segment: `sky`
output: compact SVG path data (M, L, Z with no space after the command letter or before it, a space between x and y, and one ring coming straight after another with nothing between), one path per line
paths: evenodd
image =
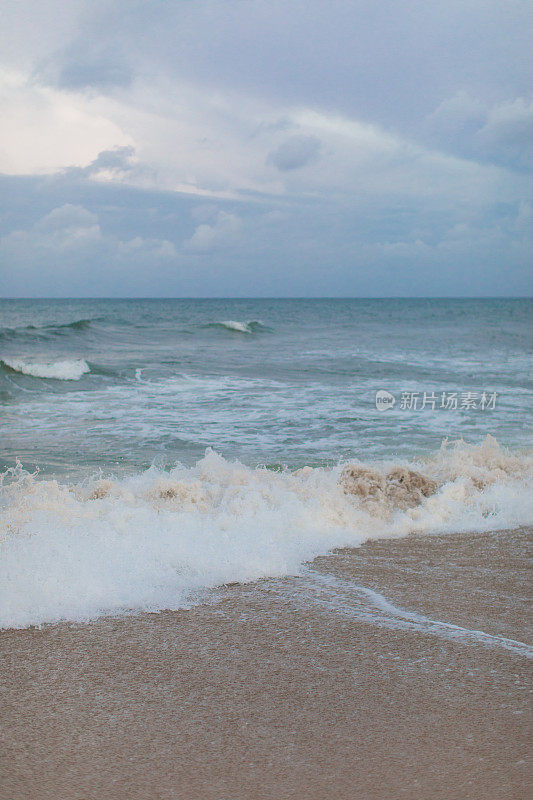
M518 296L531 295L533 280L533 1L525 0L52 0L1 0L0 17L0 297Z

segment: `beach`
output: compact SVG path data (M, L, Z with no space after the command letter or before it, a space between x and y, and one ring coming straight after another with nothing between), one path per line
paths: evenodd
M419 300L0 300L0 404L0 614L2 762L0 800L395 800L523 800L527 793L528 673L531 656L526 552L531 540L533 461L530 445L530 300Z
M299 576L267 579L215 589L190 609L103 618L84 624L63 623L1 632L3 761L2 800L180 798L191 800L298 798L321 799L443 798L523 799L527 793L528 697L529 665L526 554L532 531L523 528L512 531L421 536L372 541L315 559Z
M0 253L0 800L525 800L533 795L530 764L533 642L530 557L533 528L533 96L533 2L437 3L257 0L128 2L124 0L13 0L1 4Z

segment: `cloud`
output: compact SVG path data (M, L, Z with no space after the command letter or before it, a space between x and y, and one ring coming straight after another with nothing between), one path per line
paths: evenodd
M223 211L219 211L215 219L211 224L203 223L197 226L192 237L185 244L186 248L193 251L203 252L207 252L229 247L238 243L240 239L242 230L242 221L237 215Z
M0 102L2 106L2 124L0 128L0 172L8 174L49 174L67 166L87 165L95 159L100 152L116 147L133 145L133 141L121 128L119 123L112 120L105 101L61 91L33 83L28 75L0 70Z
M85 202L57 203L46 212L35 214L34 203L52 189L57 197L69 194L70 185L44 178L37 184L24 178L9 178L9 191L1 192L0 225L6 231L0 241L0 291L7 296L274 296L454 294L531 294L530 261L532 249L531 200L500 205L441 204L429 198L422 204L414 197L399 203L384 197L370 203L354 196L350 202L316 198L305 204L280 198L268 204L254 200L198 203L195 197L123 187L118 191L112 182L91 184L90 189L76 188L76 194L84 193ZM34 215L33 223L22 223L29 211ZM15 226L8 221L13 213L19 221Z
M492 107L489 111L484 125L476 134L476 139L488 155L503 164L525 168L533 169L533 100L527 100L522 97Z
M463 90L443 101L426 119L424 125L428 141L473 160L484 161L512 168L533 169L533 100L519 97L491 105L470 95Z
M286 171L301 168L317 158L321 147L321 142L316 136L295 135L286 140L282 143L273 151L267 156L267 164L271 164L281 171Z
M174 259L177 255L175 247L171 241L163 239L135 237L131 239L122 240L113 234L103 232L98 215L79 205L67 203L53 209L28 228L15 230L0 238L0 256L11 264L12 269L16 272L22 286L27 286L27 274L35 271L52 270L54 279L66 273L71 279L78 269L90 267L96 275L103 270L111 272L124 265L148 264L152 267L160 260Z
M15 230L0 240L0 247L5 252L22 255L41 250L50 251L57 253L74 251L78 254L88 248L92 249L100 244L103 238L97 216L81 206L68 203L54 209L36 222L31 228L24 230Z
M427 115L424 125L428 134L442 140L467 137L475 134L484 125L487 114L487 105L478 98L471 97L464 89L442 101L434 111Z
M79 38L51 53L36 63L31 75L38 83L72 91L96 90L102 92L110 92L114 90L128 87L132 81L134 76L129 59L117 43L112 44L100 35L94 38Z
M1 7L2 23L0 31L1 59L3 66L10 65L11 69L31 72L42 59L47 59L67 42L75 41L82 29L88 0L71 0L67 3L62 0L47 0L45 4L40 0L5 0Z
M43 88L21 78L16 83L6 125L0 139L3 144L4 172L21 173L24 166L34 173L62 172L65 179L108 181L161 191L184 192L206 197L230 198L265 197L327 195L336 199L356 194L369 198L384 196L425 196L437 189L443 201L454 202L467 196L470 203L484 203L497 192L501 177L460 152L446 155L427 145L422 145L370 122L305 107L280 107L237 94L219 95L203 87L170 82L161 77L139 81L113 97ZM505 120L495 119L483 133L487 141L510 134L509 111ZM454 116L462 120L464 98ZM26 107L33 110L25 119Z
M533 202L531 70L529 27L533 6L504 0L415 4L361 0L337 0L308 0L304 7L278 0L133 3L129 0L8 1L3 15L0 90L3 114L0 141L0 183L8 188L0 215L3 282L15 293L56 282L57 292L99 293L265 293L276 294L398 292L467 289L462 273L473 266L487 291L523 291Z
M56 70L55 84L59 88L71 89L75 90L91 88L106 91L116 88L125 88L133 81L133 71L125 59L112 48L108 47L95 52L90 50L84 53L79 53L75 48L63 53L59 63L55 64Z
M90 179L98 181L109 181L134 183L145 178L150 171L146 166L139 163L133 146L129 145L101 151L98 156L85 167L68 167L59 173L62 178L71 180Z
M41 60L43 46L34 35L25 41L21 19L27 18L26 28L33 28L33 18L38 18L49 56L68 68L66 79L77 80L76 59L83 68L81 79L104 91L114 90L113 73L133 72L133 80L165 74L174 83L193 83L219 93L235 92L281 106L309 106L350 117L368 119L403 132L413 131L438 103L463 87L487 101L524 94L531 85L530 33L533 14L532 3L503 0L449 0L445 3L407 3L402 0L334 0L307 0L305 4L280 0L240 0L181 2L162 0L152 4L127 0L72 0L61 7L56 0L46 3L53 8L47 20L38 0L19 0L20 12L7 15L8 30L15 29L18 50L35 50ZM63 36L52 36L49 28L61 27ZM104 75L101 83L91 84L93 77L98 81L100 71Z
M122 146L100 152L95 160L90 163L84 170L85 174L92 176L96 176L107 173L117 177L121 177L131 172L134 167L133 161L135 153L135 148L131 146Z

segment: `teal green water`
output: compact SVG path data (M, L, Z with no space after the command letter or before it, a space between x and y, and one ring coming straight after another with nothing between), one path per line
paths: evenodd
M27 468L39 467L42 474L79 476L99 469L130 472L149 465L194 464L209 446L229 459L238 458L250 467L258 464L294 466L331 464L350 457L417 456L436 449L445 437L478 442L489 432L503 445L522 448L530 445L531 359L533 304L532 300L401 300L0 300L0 463L4 469L20 459ZM395 407L384 412L376 409L375 393L382 388L396 395ZM417 408L402 407L402 393L415 393ZM457 393L457 408L441 408L443 392L447 403L451 393ZM435 392L436 402L421 409L424 393ZM465 392L474 392L474 409L465 399Z

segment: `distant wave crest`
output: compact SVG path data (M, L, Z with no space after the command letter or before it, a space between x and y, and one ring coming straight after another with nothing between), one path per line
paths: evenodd
M43 326L49 330L61 330L68 329L79 330L83 330L87 328L94 322L99 320L101 318L89 319L84 318L68 323L48 325L50 326Z
M90 367L84 359L62 360L47 362L41 362L19 358L5 358L0 362L2 366L8 370L25 375L40 378L44 378L60 380L78 380L85 374L90 372Z
M98 318L88 319L84 318L67 323L49 323L36 326L31 324L15 328L4 328L0 329L0 339L12 340L17 338L40 337L45 337L66 335L70 332L82 332L90 328L93 323L101 320L103 318Z
M260 330L268 330L268 328L261 322L257 320L241 321L237 320L227 320L213 323L209 323L202 327L208 328L223 329L232 332L246 334L252 334Z

